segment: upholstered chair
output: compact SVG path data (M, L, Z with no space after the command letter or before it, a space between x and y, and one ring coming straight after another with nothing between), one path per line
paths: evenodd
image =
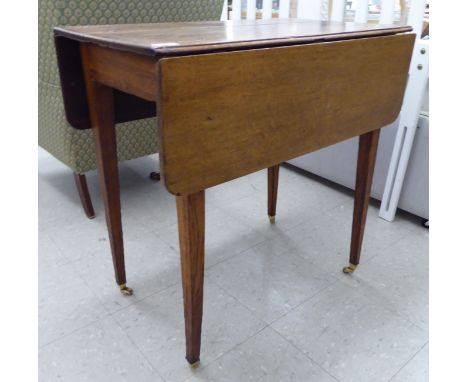
M61 91L53 38L53 27L63 25L146 23L183 21L220 20L224 0L39 0L39 145L72 170L85 213L90 218L94 218L94 210L88 191L85 173L96 168L95 148L91 130L78 130L71 127L66 120ZM122 161L157 153L158 149L157 118L150 118L117 125L117 144L119 161ZM159 174L154 172L149 176L155 180L159 180Z

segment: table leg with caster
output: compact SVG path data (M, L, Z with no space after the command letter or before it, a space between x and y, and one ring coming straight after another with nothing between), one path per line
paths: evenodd
M129 297L134 291L126 285L126 277L121 216L120 193L116 137L114 117L113 89L95 81L92 77L92 72L89 66L90 59L86 47L81 48L89 111L93 133L96 145L96 155L99 174L100 188L105 211L116 281L122 294Z
M186 359L192 367L197 367L200 359L201 333L202 325L203 303L204 263L205 208L205 195L204 190L196 193L188 195L177 196L176 199L178 222L182 277L184 306L186 344Z
M278 183L279 175L279 171L280 165L276 165L268 168L268 215L271 224L275 223L276 209L277 201Z
M350 274L354 272L359 263L363 238L372 183L380 131L380 129L359 136L359 147L356 177L355 194L350 255L349 265L343 268L343 273Z

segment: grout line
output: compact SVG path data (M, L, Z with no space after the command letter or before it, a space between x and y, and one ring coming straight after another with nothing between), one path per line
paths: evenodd
M388 313L397 317L411 325L415 327L423 332L427 335L429 334L427 329L426 329L415 323L410 319L398 311L396 310L392 310L388 308L388 304L383 304L372 297L368 295L359 293L357 290L353 292L357 294L360 296L362 296L371 303L380 307ZM349 285L343 282L344 278L349 277L349 275L343 275L343 277L337 278L339 282L349 286ZM352 286L351 286L351 288L356 288Z
M220 285L214 280L207 275L204 276L208 279L215 285L225 293L232 298L241 306L245 309L256 319L262 322L267 328L270 324L263 319L258 317L250 308L245 305L236 297L230 293L224 288Z
M150 360L146 355L139 347L137 343L131 338L127 332L120 324L113 315L111 315L112 319L124 334L126 338L130 341L140 354L147 362L151 367L156 374L162 379L162 381L166 382L166 380L158 371L157 367L155 367Z
M220 285L208 275L204 276L207 278L228 295L234 299L243 307L249 311L253 316L261 321L267 325L267 327L271 326L274 323L283 317L292 312L313 298L339 281L339 279L335 279L328 284L317 291L312 295L302 302L292 308L277 318L270 322L265 321L263 318L256 316L258 315L236 297L230 293L230 292Z
M72 267L75 274L87 288L91 293L95 300L100 305L104 312L100 317L87 324L75 329L68 333L63 335L58 338L38 347L42 348L47 346L60 340L70 336L78 331L83 329L104 319L110 316L111 314L99 298L94 291L86 281L76 269L72 261L71 263L65 264Z
M199 371L203 370L216 361L222 358L233 351L235 349L236 349L251 339L256 336L268 327L269 326L265 326L260 329L239 343L233 346L233 347L204 365L200 364ZM189 376L189 377L183 380L183 382L185 382L189 380L193 376Z
M74 261L68 257L63 250L57 243L55 240L54 235L50 234L50 233L46 231L42 233L38 232L39 235L46 235L52 243L55 248L59 253L62 260L65 260L65 263L56 266L60 266L70 264ZM39 247L38 249L38 262L39 260Z
M250 247L246 249L239 252L240 253L235 253L232 255L226 258L212 264L208 266L205 265L205 271L206 271L217 266L235 258L241 255L242 255L246 254L244 253L252 249L254 247ZM207 277L206 273L205 276Z
M272 325L287 315L294 312L294 311L314 298L327 289L333 286L341 280L337 279L325 286L301 303L294 307L290 310L279 317L273 320L269 325Z
M269 324L268 327L270 327L293 346L304 354L315 363L335 379L338 381L340 381L322 367L312 358L308 354L297 347L294 343L290 341L274 328L272 325L278 321L283 317L293 312L316 296L323 291L336 284L341 282L339 278L325 288L324 288L319 292L291 310ZM398 313L390 310L386 307L373 301L366 296L363 296L368 300L379 305L382 308L388 312L398 317L404 321L410 324L427 333L427 331L421 328L410 320ZM422 346L390 379L388 382L390 382L416 355L427 345L429 341L426 341Z
M116 309L111 312L108 312L112 315L114 315L136 304L148 299L156 295L164 292L171 288L172 288L178 285L182 281L180 280L179 280L160 290L152 292L145 296L139 299L136 299L127 305L121 307Z
M381 304L377 301L374 303L377 304L388 312L396 316L410 324L423 332L428 336L429 336L429 334L428 330L422 327L415 323L410 319L401 313L395 310L395 311L389 309L385 304ZM372 299L367 297L366 298L371 301L372 301Z
M58 338L52 340L42 345L38 346L38 350L48 347L48 346L66 338L69 337L79 331L99 322L103 320L104 319L109 318L110 314L110 313L106 312L104 315L93 321L78 328L74 329L71 331L63 335Z
M422 326L418 323L413 322L413 320L399 311L395 309L395 310L390 309L387 304L383 304L380 302L373 299L373 297L367 296L363 296L368 300L378 305L388 312L398 317L419 329L429 335L428 330L428 329ZM344 280L347 277L349 277L349 275L343 275L343 277L340 277L339 280L340 281Z
M388 381L389 382L391 382L400 372L405 367L428 345L429 341L426 341L419 350L417 350L415 354L397 371Z
M260 333L267 328L270 328L274 330L271 326L272 324L292 311L301 305L306 302L306 301L293 308L288 312L287 312L277 319L270 323L269 323L258 317L251 309L246 306L234 296L232 295L207 275L206 274L206 278L234 300L242 307L252 314L253 317L261 322L265 325L257 331L242 341L235 345L230 349L213 359L209 362L205 364L201 364L199 369L200 371L206 368L215 362L233 351ZM307 299L307 301L332 285L339 281L336 279L329 284L318 291L314 295ZM316 364L329 375L335 380L337 379L325 370L313 360L310 360L315 364ZM142 352L138 346L128 335L125 330L123 330L130 339L133 344L137 347L140 352ZM154 365L145 357L145 358L150 364L154 369ZM186 381L193 377L190 376L183 380ZM141 301L149 297L149 295L143 299L138 301ZM296 349L300 350L294 345L293 345ZM159 293L158 291L152 295ZM123 307L122 310L128 307ZM289 343L289 340L284 339ZM310 357L306 355L309 360ZM114 321L116 319L113 317Z
M311 362L315 364L323 371L328 375L334 379L338 382L339 382L339 379L333 375L324 368L312 358L305 352L302 350L276 330L275 331L274 327L270 326L270 328L287 342L291 345L297 350L308 358Z

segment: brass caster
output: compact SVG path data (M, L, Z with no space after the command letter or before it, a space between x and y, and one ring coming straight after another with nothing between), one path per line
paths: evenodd
M190 364L189 362L189 364L192 369L197 369L199 367L200 363L200 361L196 361L196 362Z
M273 216L269 215L269 219L271 224L274 224L275 222L275 216Z
M127 285L125 284L118 285L120 286L119 287L121 292L124 296L132 296L133 294L133 289L129 287L125 286Z
M160 173L155 172L151 172L149 178L154 181L160 181L161 177L160 178Z
M353 273L354 271L357 267L357 265L351 264L349 264L349 265L343 268L343 273L348 274Z

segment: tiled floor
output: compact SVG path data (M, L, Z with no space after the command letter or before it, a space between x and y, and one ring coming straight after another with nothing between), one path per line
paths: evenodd
M103 210L98 193L96 172L89 173L88 179L97 217L91 221L84 217L70 171L42 150L39 154L39 359L40 381L216 381L339 381L374 382L428 381L428 233L414 217L400 214L392 224L378 218L376 205L370 208L361 265L351 277L340 272L347 261L353 199L350 192L306 176L289 168L281 167L277 223L271 226L266 215L266 172L256 173L207 191L206 275L201 367L195 370L190 369L184 359L183 317L175 205L174 199L161 184L150 181L147 174L154 169L156 158L150 157L121 164L121 186L128 281L135 291L133 297L122 297L115 284Z

